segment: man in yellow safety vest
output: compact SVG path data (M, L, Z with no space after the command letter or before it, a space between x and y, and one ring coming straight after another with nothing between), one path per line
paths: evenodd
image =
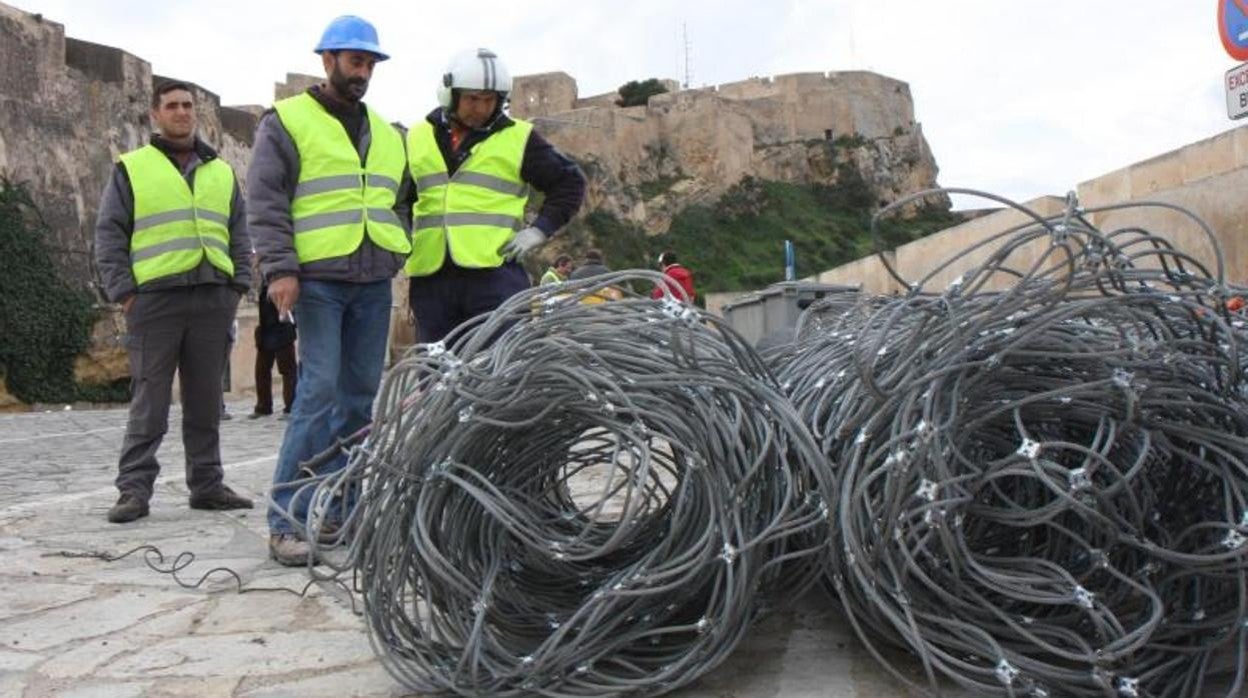
M401 134L373 109L362 102L377 63L386 60L373 24L349 14L332 20L314 50L321 58L328 80L296 96L279 101L259 121L247 184L249 222L269 294L280 315L298 323L299 388L278 456L268 517L271 557L284 565L301 565L316 557L300 524L306 520L307 493L295 497L299 465L368 424L383 367L391 310L391 281L410 251L408 205L400 193L405 186L406 161ZM331 527L347 516L352 497L348 492L328 515ZM341 455L321 471L329 473L346 465Z
M511 75L497 55L485 48L459 53L451 61L438 88L439 106L409 130L407 141L409 172L414 185L412 212L412 251L405 268L410 277L409 298L420 342L438 342L456 326L473 317L490 311L531 283L519 260L572 220L584 198L585 180L578 167L536 132L531 123L509 117L504 110L512 85ZM525 222L525 208L531 188L544 193L542 207L531 224Z
M240 299L250 286L249 243L241 195L232 168L196 135L195 103L189 84L166 81L154 90L150 118L157 131L148 145L122 155L104 192L95 229L95 254L106 297L122 305L126 320L132 395L116 484L121 495L106 517L113 523L123 523L147 516L159 467L156 455L167 428L174 372L180 374L183 440L191 508L219 510L251 508L253 503L224 485L219 443L222 380L228 334Z

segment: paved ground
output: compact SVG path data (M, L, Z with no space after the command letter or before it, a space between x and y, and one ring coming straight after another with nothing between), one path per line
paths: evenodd
M353 614L346 595L329 585L314 586L305 598L280 592L234 593L232 583L215 576L208 589L185 590L168 577L154 573L136 556L112 563L62 556L62 552L105 551L117 554L141 544L154 544L168 556L191 551L197 558L181 575L192 582L212 567L227 566L239 572L247 586L304 587L305 573L280 567L266 560L266 530L261 508L241 513L200 512L187 508L177 411L161 455L165 467L148 518L122 527L105 522L105 513L116 497L112 482L126 415L122 409L0 415L0 696L407 696L373 657L362 620ZM764 620L723 667L677 696L833 696L854 697L906 695L903 688L874 663L835 610L820 596L811 596L792 610ZM227 483L258 500L267 488L284 421L242 419L250 403L237 402L229 406L237 418L222 424Z

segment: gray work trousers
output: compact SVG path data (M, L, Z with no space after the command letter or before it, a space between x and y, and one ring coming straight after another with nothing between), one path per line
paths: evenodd
M206 284L138 294L127 316L127 344L131 374L132 397L116 482L118 490L149 501L160 468L156 455L168 427L174 369L179 375L183 410L182 433L186 462L186 481L192 496L209 494L221 486L223 478L219 439L223 371L228 334L241 295L229 286Z

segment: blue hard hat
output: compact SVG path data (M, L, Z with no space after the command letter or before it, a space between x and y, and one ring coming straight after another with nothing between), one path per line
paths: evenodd
M380 50L377 32L373 25L360 17L349 15L343 15L330 22L314 50L318 54L331 50L354 50L370 52L377 55L379 61L387 60L389 56Z

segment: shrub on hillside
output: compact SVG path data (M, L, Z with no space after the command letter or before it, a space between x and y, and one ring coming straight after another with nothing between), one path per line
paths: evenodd
M619 87L618 91L620 98L616 100L616 104L621 107L641 106L647 104L650 97L657 94L668 93L668 88L656 78L651 78L643 81L631 81Z

